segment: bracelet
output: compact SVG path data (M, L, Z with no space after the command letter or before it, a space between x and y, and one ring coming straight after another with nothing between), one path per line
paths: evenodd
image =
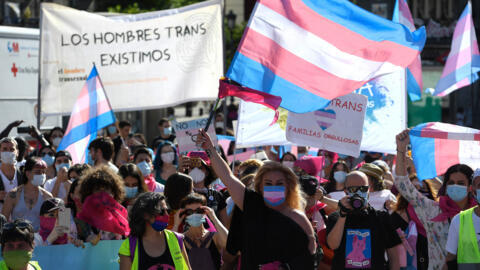
M347 213L342 213L342 210L339 210L339 216L342 217L346 217L347 215Z

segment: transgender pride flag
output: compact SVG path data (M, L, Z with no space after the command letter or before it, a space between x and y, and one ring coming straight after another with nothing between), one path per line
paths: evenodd
M419 54L416 59L408 66L406 70L407 82L407 91L411 100L412 101L416 101L421 99L422 89L422 67L421 58ZM416 30L413 19L406 0L397 0L395 6L393 16L393 21L404 25L412 32Z
M476 81L479 77L477 73L480 71L480 55L473 22L472 17L472 6L469 0L457 23L454 33L450 52L440 80L437 84L434 94L436 96L444 96L458 89L471 84Z
M412 148L412 155L417 174L420 180L429 179L444 174L449 167L455 164L461 163L466 164L475 169L480 167L480 131L472 128L437 122L431 122L418 125L410 131L410 140Z
M304 113L324 108L334 98L348 94L359 88L372 78L406 68L416 59L423 47L426 38L424 28L412 32L402 25L380 17L361 8L346 0L258 0L228 72L227 77L246 87L282 97L281 107L297 113Z
M73 163L84 163L86 159L89 143L97 137L98 130L115 123L115 117L110 104L106 95L96 68L95 65L91 71L84 86L81 91L73 108L72 112L66 132L57 150L66 150L72 155Z

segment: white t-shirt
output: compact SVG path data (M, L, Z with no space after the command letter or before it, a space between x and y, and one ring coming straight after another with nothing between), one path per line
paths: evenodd
M46 181L44 185L44 188L51 193L52 193L53 189L57 179L57 177L55 177L51 179ZM57 196L57 198L64 200L66 199L67 193L63 182L62 184L61 182Z
M343 191L333 191L335 192L331 192L327 194L330 198L338 201L342 199L342 198L346 196L346 193Z
M386 211L387 209L383 206L385 206L385 202L388 200L395 202L397 201L395 196L394 195L390 190L385 189L383 190L369 193L369 197L368 201L370 205L371 206L376 210L382 211Z
M457 214L452 220L449 229L447 241L446 246L446 251L452 254L456 255L457 253L459 235L460 219L460 214ZM480 217L478 217L474 212L472 216L472 217L478 244L480 244Z
M154 192L163 193L164 193L164 185L157 182L156 183L156 184Z

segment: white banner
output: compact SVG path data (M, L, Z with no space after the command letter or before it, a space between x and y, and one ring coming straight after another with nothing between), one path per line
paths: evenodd
M356 157L360 155L360 146L362 139L362 133L367 101L367 97L362 95L352 93L348 95L336 98L332 100L329 106L324 109L308 113L300 114L289 112L287 126L286 136L289 141L297 145L308 145L335 152Z
M99 72L114 111L148 109L164 107L191 101L216 99L218 92L218 80L223 74L221 0L212 0L178 9L123 16L107 17L51 3L42 3L41 32L41 71L42 113L47 114L69 114L76 99L94 62Z
M396 150L395 136L406 128L406 100L405 75L405 71L400 71L386 75L381 76L369 82L362 87L356 90L355 93L368 96L368 102L363 132L363 137L361 145L361 150L395 154Z
M186 154L192 151L204 151L202 148L197 146L196 143L199 128L200 129L204 129L209 118L203 118L185 122L181 122L171 121L176 134L176 138L178 143L179 153L182 154ZM213 123L212 123L208 129L208 133L214 144L217 145L217 137L215 133L215 129Z
M262 105L250 102L241 101L239 108L238 125L236 131L236 148L243 148L268 145L282 145L289 144L286 138L285 133L288 111L282 108L278 109L280 114L278 120L275 124L270 125L274 118L275 112L271 109Z

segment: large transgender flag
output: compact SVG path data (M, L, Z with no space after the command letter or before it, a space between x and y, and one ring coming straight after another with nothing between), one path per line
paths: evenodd
M412 33L404 26L378 16L365 10L346 0L258 0L228 72L227 77L246 87L282 97L281 107L297 113L313 111L326 107L332 99L352 92L374 77L400 70L411 64L418 56L425 42L425 29L422 28Z
M410 131L410 138L412 149L413 160L419 180L429 179L444 174L449 167L455 164L461 163L466 164L475 169L480 167L480 130L438 122L431 122L418 125Z
M406 70L407 82L407 91L411 101L417 101L421 99L423 85L422 84L422 67L421 58L419 54L416 59L408 66ZM393 17L393 21L404 25L412 32L416 30L413 19L406 0L397 0L394 9Z
M450 52L447 59L442 75L435 89L434 96L444 96L456 90L473 83L479 78L478 73L480 70L480 55L473 22L472 17L472 6L469 0L457 23L454 33Z
M73 108L66 132L57 150L66 150L72 155L73 163L84 163L88 153L88 144L97 137L97 131L116 122L115 117L95 66L94 66L91 71L84 86L81 91Z

